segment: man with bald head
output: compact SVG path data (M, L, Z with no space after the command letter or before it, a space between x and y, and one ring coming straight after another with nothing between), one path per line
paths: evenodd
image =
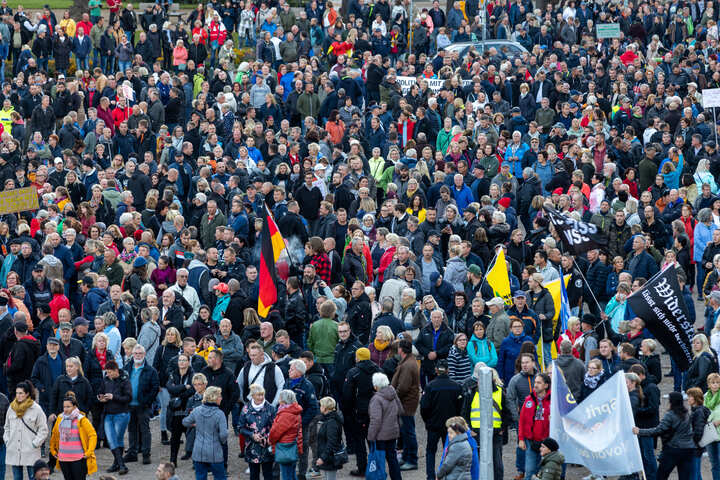
M256 341L263 349L266 354L271 355L272 349L275 344L276 344L273 325L269 322L262 322L260 325L260 336L261 338Z

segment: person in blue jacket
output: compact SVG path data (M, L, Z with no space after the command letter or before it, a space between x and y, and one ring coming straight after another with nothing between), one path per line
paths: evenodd
M526 143L522 142L522 133L516 129L512 135L512 141L506 148L504 159L511 167L511 173L517 178L522 178L522 168L523 170L522 160L525 154L530 148Z
M440 273L434 272L430 275L431 285L430 293L435 299L439 307L445 311L449 310L453 301L454 290L451 284L445 281Z
M522 344L527 341L535 343L531 337L524 334L524 324L522 320L516 318L511 321L510 330L510 334L502 341L499 352L498 357L497 371L502 379L504 384L507 384L515 373L515 363L521 349Z
M464 209L471 203L475 201L474 200L471 189L465 184L462 174L456 174L453 179L454 184L451 191L455 200L460 214L462 214Z

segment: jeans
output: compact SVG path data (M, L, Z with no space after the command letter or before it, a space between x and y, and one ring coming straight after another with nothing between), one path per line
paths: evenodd
M23 480L23 466L12 465L13 480ZM33 466L26 466L28 477L29 480L33 479Z
M128 68L131 68L132 62L130 61L118 61L118 71L119 71L124 73Z
M102 70L106 73L114 74L115 70L114 68L115 64L115 58L111 56L107 56L103 55L102 54L101 59Z
M444 431L437 432L432 430L428 430L427 433L426 456L426 472L427 480L435 480L436 476L435 463L435 459L438 442L442 443L446 435Z
M145 456L149 456L151 451L151 435L149 425L149 420L151 412L149 407L137 406L131 406L130 410L129 438L129 447L128 452L136 456L140 451Z
M226 480L226 475L225 470L223 462L214 463L196 462L194 461L195 472L195 476L196 480L206 480L208 477L208 472L212 472L214 480Z
M79 70L81 66L83 70L89 70L89 56L81 57L76 56L76 66L78 70Z
M720 442L713 442L706 447L711 466L712 480L720 480Z
M280 471L282 480L297 480L296 470L296 466L297 462L287 464L280 464Z
M687 449L664 448L660 455L658 470L658 479L663 480L667 480L673 470L677 467L679 479L691 479L693 470L694 449Z
M263 480L273 480L273 462L271 461L269 462L261 463L249 463L250 475L250 480L260 480L260 474L262 470Z
M525 460L525 480L530 480L532 476L536 474L539 468L541 457L539 451L534 451L530 446L528 441L526 441Z
M673 375L674 391L681 392L684 380L685 372L682 372L677 366L674 360L671 357L671 371Z
M696 275L697 297L698 299L702 299L703 295L703 289L705 277L706 272L704 267L701 262L696 264Z
M418 446L416 434L414 416L408 416L405 415L401 416L400 435L404 442L402 456L403 462L408 464L417 465L418 461Z
M692 480L702 480L701 470L702 462L702 456L694 456L692 461L693 465L693 473L691 477L689 478Z
M504 478L504 467L502 459L503 439L502 434L498 433L500 431L496 430L493 433L493 465L494 479L500 479Z
M388 468L388 472L391 480L402 480L399 464L397 459L396 444L396 440L381 441L376 441L376 449L385 451L385 455ZM433 480L435 477L433 474Z
M307 426L302 426L303 440L303 450L301 454L298 454L298 471L300 476L305 476L308 468L309 446L309 432Z
M657 476L657 462L654 449L654 441L653 437L638 437L639 443L645 474L646 480L656 480Z
M104 424L105 436L111 450L124 446L124 436L130 420L130 412L125 413L111 414L105 414Z
M168 390L165 388L161 388L157 396L157 400L160 405L160 427L161 431L169 431L168 416L168 407L170 400L170 396Z
M97 48L93 48L92 52L93 54L93 67L97 67L100 66L100 50Z
M516 447L516 460L515 464L517 472L520 473L524 473L525 469L525 451L521 449L518 447Z

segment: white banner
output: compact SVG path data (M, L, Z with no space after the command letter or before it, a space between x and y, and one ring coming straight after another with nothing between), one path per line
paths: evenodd
M401 86L402 94L405 95L409 92L410 88L417 83L417 78L408 76L397 76L396 79L397 83ZM444 85L445 81L444 79L425 79L428 83L428 88L435 93L439 92ZM472 84L472 80L462 80L461 85L465 87Z
M579 404L573 398L557 365L553 363L550 424L550 436L557 441L566 463L585 465L594 475L616 476L632 474L643 470L642 458L637 437L632 432L634 421L624 373L620 370Z

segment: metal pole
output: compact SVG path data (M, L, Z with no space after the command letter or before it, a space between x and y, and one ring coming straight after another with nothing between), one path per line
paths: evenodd
M715 139L716 147L717 149L718 141L718 135L717 130L718 128L716 114L716 108L713 108L714 122Z
M480 425L478 441L479 445L479 480L493 480L494 476L493 465L493 406L492 395L493 391L492 372L491 368L487 367L482 367L479 372L478 381L478 390L480 409Z

